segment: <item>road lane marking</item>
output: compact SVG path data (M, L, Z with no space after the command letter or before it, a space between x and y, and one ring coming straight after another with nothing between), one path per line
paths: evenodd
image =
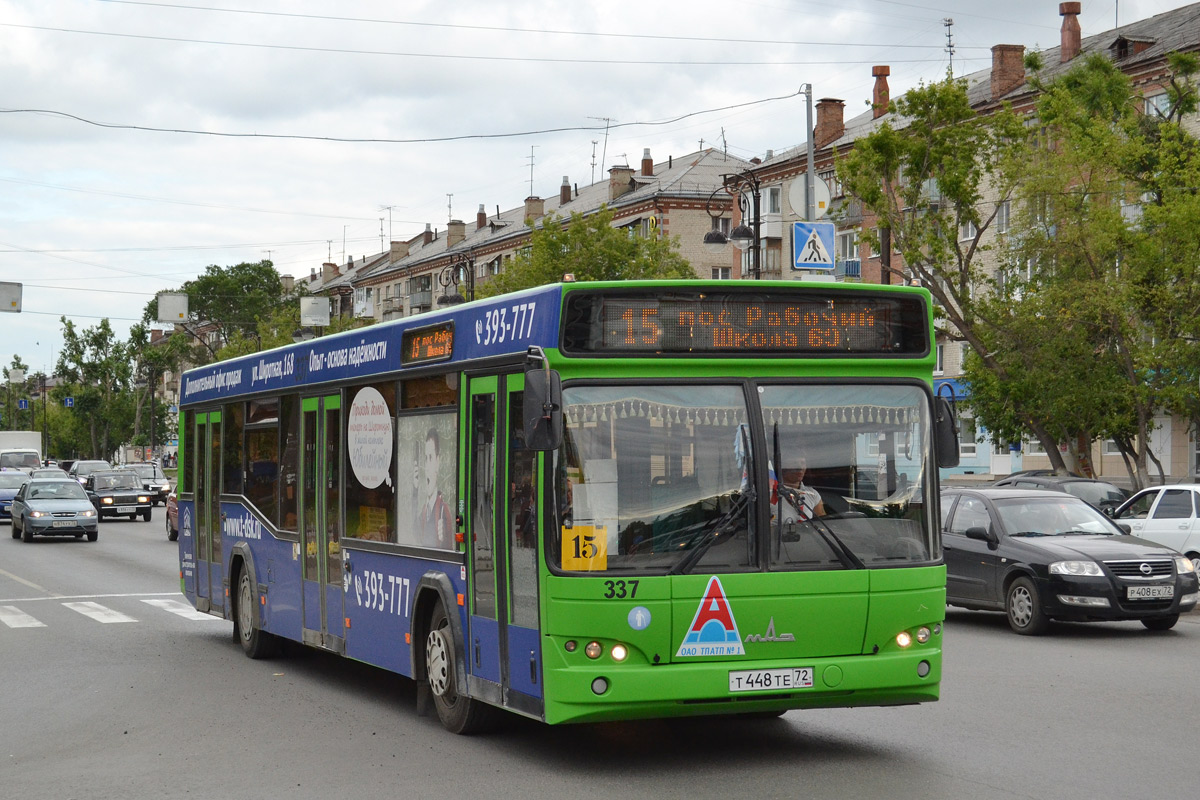
M191 620L208 620L225 621L219 617L198 611L186 603L179 600L169 599L142 599L144 603Z
M70 602L61 604L70 609L102 623L112 623L137 622L138 620L94 602Z
M65 600L72 600L118 598L138 598L143 597L180 596L180 592L176 591L128 593L73 595L65 595L53 594L52 596L44 597L0 598L0 603L30 602L52 600L60 601Z
M27 628L46 627L44 623L12 606L0 606L0 622L11 628Z
M25 579L5 570L0 569L0 574L8 578L28 587L45 593L53 598L61 597L61 596L35 583Z

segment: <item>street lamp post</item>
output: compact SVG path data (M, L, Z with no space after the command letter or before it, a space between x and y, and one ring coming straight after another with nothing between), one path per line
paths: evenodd
M438 278L439 283L443 288L443 296L437 300L439 305L450 305L464 302L474 299L475 261L473 253L462 253L451 257L455 259L442 269ZM458 290L460 284L464 286L467 294L465 298ZM456 289L452 295L445 292L451 285Z
M712 252L720 252L726 242L732 242L740 251L751 250L751 274L756 281L761 278L761 183L758 177L749 171L744 171L723 176L723 184L710 197L706 209L713 220L713 228L704 236L704 245ZM732 230L727 238L716 226L716 218L711 211L711 202L716 193L722 189L732 196L736 197L743 221ZM747 226L744 221L748 212L751 217L751 225ZM747 190L751 196L748 203L746 196Z

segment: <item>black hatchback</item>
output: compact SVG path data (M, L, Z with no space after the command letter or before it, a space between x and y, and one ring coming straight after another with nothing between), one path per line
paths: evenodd
M1092 506L1071 494L1041 490L947 488L941 495L944 556L947 568L947 603L963 608L1006 611L1011 629L1020 634L1042 634L1051 619L1071 621L1138 620L1149 630L1164 631L1174 627L1181 613L1193 610L1200 595L1195 564L1173 549L1132 536Z
M131 520L140 515L144 521L150 522L152 513L151 497L144 489L139 475L131 470L105 470L92 472L85 478L84 488L102 520L106 516L128 516Z

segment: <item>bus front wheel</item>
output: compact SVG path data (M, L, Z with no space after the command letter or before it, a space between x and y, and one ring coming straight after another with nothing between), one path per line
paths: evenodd
M425 648L426 677L439 719L446 729L455 734L470 734L484 729L490 720L492 709L482 702L459 695L457 687L456 645L453 630L443 606L439 602L432 613Z

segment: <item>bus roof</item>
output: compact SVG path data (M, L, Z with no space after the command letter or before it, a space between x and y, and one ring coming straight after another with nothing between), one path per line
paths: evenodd
M394 374L436 363L447 364L523 354L533 345L548 351L559 347L564 292L587 291L635 292L640 291L726 291L784 295L801 288L822 294L877 295L894 292L923 295L928 309L928 291L915 287L785 281L733 282L732 281L620 281L553 284L455 306L319 338L196 368L182 374L180 405L189 405L266 392L277 392L385 374Z

